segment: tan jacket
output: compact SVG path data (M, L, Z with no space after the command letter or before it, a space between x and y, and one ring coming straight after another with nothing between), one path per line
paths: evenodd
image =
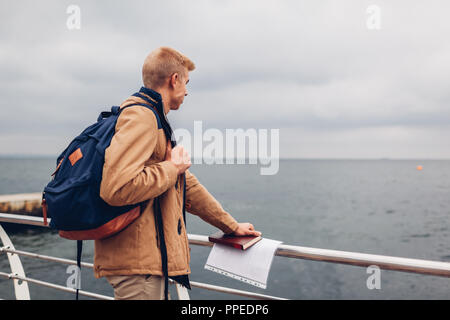
M119 206L137 203L148 200L139 217L122 231L106 239L95 240L94 273L97 278L109 275L151 274L162 275L161 253L157 243L153 205L153 198L161 195L161 207L167 251L169 276L190 274L190 256L187 235L182 215L183 192L182 176L177 176L177 169L173 163L164 161L167 143L163 129L158 129L157 121L153 112L142 106L132 106L123 111L117 121L115 134L110 145L105 152L105 160L100 195L110 205ZM219 203L199 182L196 177L186 170L186 210L227 233L235 231L238 225L235 219L223 209ZM131 96L121 106L127 105L132 102L143 103L144 101L138 97ZM178 224L182 225L179 233ZM177 189L175 186L178 178Z

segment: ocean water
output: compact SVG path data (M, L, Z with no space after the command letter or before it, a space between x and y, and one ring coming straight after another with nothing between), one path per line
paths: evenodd
M192 165L191 170L231 215L241 222L252 222L267 238L281 240L284 244L450 262L450 161L382 160L281 160L278 175L262 176L257 165ZM450 279L446 278L385 270L381 270L381 289L368 290L366 282L369 276L366 269L361 267L278 257L274 257L266 291L203 269L211 248L191 246L191 280L294 299L450 299ZM48 181L55 166L55 159L36 158L32 159L0 159L0 194L40 192ZM76 242L60 238L54 231L43 229L11 230L10 236L17 249L72 259L76 258ZM68 277L66 267L50 262L21 257L26 276L65 285ZM82 289L113 296L113 291L105 279L94 279L92 269L82 269ZM30 284L31 299L73 299L74 295ZM207 235L217 230L194 215L187 214L187 228L189 233ZM241 299L238 297L194 288L190 293L191 299ZM14 299L12 281L0 279L0 299ZM93 241L85 241L83 260L93 262ZM0 272L10 272L6 255L0 255ZM423 171L416 170L416 165L423 165ZM176 297L175 290L171 288L172 297Z

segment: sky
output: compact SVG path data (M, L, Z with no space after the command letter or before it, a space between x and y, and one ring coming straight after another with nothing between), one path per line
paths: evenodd
M0 8L0 156L17 155L34 155L57 156L76 135L95 121L100 112L120 103L140 88L142 63L149 52L160 46L171 46L195 61L196 69L190 74L189 93L179 111L171 111L168 116L173 127L192 130L195 121L202 121L203 128L279 129L280 158L380 159L450 159L450 22L448 18L450 3L446 1L345 1L282 1L278 0L214 1L210 0L182 1L25 1L1 0ZM80 10L79 30L69 28L74 11L67 11L70 5L76 5Z

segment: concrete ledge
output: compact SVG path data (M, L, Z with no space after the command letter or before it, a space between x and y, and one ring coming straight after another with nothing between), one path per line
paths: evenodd
M20 214L24 214L36 216L42 216L42 209L41 205L42 197L42 193L27 193L25 194L18 194L0 195L0 212L9 213Z

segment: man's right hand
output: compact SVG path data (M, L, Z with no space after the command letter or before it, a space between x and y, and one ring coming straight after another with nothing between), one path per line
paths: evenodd
M185 172L191 165L191 161L190 157L188 153L184 148L183 146L179 145L175 146L172 150L171 144L172 143L168 142L167 147L166 156L165 160L170 161L177 167L178 171L178 175L179 175Z

